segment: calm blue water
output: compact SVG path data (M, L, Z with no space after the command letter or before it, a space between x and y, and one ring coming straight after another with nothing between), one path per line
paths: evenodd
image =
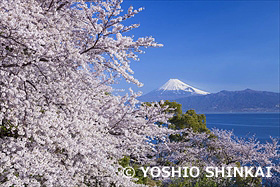
M219 129L233 130L234 134L239 137L250 137L254 135L256 136L256 138L262 142L269 141L271 136L275 138L280 138L280 113L224 113L222 114L206 114L207 127L211 129L215 127Z

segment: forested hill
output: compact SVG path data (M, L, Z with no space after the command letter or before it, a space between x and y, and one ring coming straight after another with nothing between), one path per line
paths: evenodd
M198 112L203 112L201 113L210 112L279 112L280 110L279 105L280 101L280 94L278 93L263 91L258 91L248 89L241 91L222 91L217 93L201 96L195 96L182 98L175 100L182 104L183 111L190 109L194 109Z

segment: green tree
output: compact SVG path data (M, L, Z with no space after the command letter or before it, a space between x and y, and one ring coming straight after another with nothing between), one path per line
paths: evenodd
M211 133L209 129L206 126L206 116L203 114L198 114L193 110L187 110L183 115L182 110L182 105L179 103L166 100L163 104L159 105L162 107L168 106L168 107L165 112L169 113L173 113L174 115L173 117L169 119L170 125L169 123L168 128L172 129L181 130L179 129L191 128L194 132L203 133L201 132ZM171 141L183 141L184 137L184 134L173 134L169 136L169 137ZM151 103L147 102L143 103L148 106L151 106ZM157 123L159 126L163 124L164 123L159 122Z
M169 106L169 108L165 112L174 113L174 116L171 118L169 120L170 123L169 128L178 130L186 128L192 128L194 132L211 132L207 129L206 124L206 116L203 114L198 114L194 111L196 110L187 110L183 115L182 110L182 105L176 102L171 102L167 100L160 106L164 107L165 106Z
M194 111L196 110L187 110L185 114L177 115L176 115L168 121L171 123L170 128L177 129L177 130L187 128L192 128L194 132L208 132L209 130L206 126L206 116L203 114L198 114Z

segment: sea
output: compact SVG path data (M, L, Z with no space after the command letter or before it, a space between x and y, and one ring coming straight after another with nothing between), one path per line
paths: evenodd
M265 143L266 141L271 142L270 136L271 137L279 139L280 137L280 113L207 113L206 116L206 124L209 129L215 128L227 130L232 130L237 137L248 138L255 136L261 143Z

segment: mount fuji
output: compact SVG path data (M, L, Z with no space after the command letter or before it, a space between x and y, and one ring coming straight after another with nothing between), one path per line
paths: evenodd
M203 91L193 87L177 79L171 79L164 84L164 85L159 88L148 93L138 98L140 101L147 102L157 101L164 100L174 100L185 97L192 96L207 95L211 93L204 91Z

